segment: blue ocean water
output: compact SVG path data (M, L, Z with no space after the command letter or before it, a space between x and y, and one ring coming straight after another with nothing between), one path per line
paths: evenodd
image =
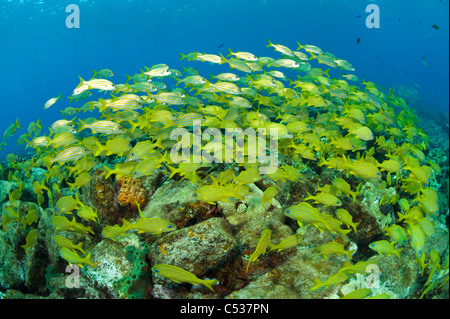
M100 0L93 1L31 0L0 0L0 87L1 107L0 126L2 133L18 116L23 128L8 140L0 152L1 159L11 152L22 153L25 145L16 145L16 138L26 131L28 124L40 118L44 128L61 117L60 111L70 105L67 98L79 82L78 76L88 79L93 75L92 70L107 68L114 71L113 83L124 83L127 74L139 73L142 67L166 62L171 68L182 69L187 60L179 61L180 54L195 51L226 55L229 47L234 51L247 51L259 56L274 56L275 52L266 46L269 40L296 49L298 40L301 44L313 44L350 62L356 69L354 73L362 79L372 81L386 88L402 85L416 87L426 108L437 111L448 110L449 100L448 88L449 84L449 25L448 21L449 4L447 0L432 0L428 1L380 0L373 1L351 0L310 1L296 0L134 0L122 1ZM366 27L366 6L376 4L380 11L380 28ZM80 9L80 28L67 28L66 19L69 15L65 7L75 3ZM65 98L49 109L43 110L44 102L60 93ZM209 73L226 70L205 64L196 66L200 71Z

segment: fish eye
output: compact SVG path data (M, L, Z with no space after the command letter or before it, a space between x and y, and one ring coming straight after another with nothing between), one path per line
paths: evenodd
M339 201L337 201L336 204L339 205L342 203Z
M153 271L157 273L158 272L160 271L157 269L153 269Z
M318 250L317 252L316 250L316 253L320 253L321 251L322 250Z
M421 249L419 252L419 255L422 255L423 253L423 251Z
M172 228L173 226L172 225L168 225L168 228Z
M193 196L196 197L199 195L196 193L194 193Z
M135 173L134 171L134 175L137 175L138 174L137 170Z
M289 214L291 213L290 210L286 210L286 213Z
M377 172L378 177L381 173L379 172Z

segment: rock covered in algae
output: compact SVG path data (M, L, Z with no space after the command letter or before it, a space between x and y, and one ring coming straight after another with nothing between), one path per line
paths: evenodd
M156 240L150 247L149 256L153 264L168 264L176 266L193 273L197 276L203 276L208 273L212 272L216 269L221 267L234 258L238 250L238 243L231 233L229 225L221 218L210 218L200 223L170 233ZM154 282L159 284L159 279Z
M22 261L19 254L18 245L17 229L19 224L11 221L5 231L0 231L0 287L8 289L16 289L21 286L25 278L25 274Z
M229 198L229 202L218 202L219 210L223 213L224 217L233 228L233 232L245 249L251 249L255 246L262 231L267 228L273 230L272 237L275 241L288 237L293 234L292 230L282 222L286 219L282 212L282 208L278 201L274 198L270 204L266 203L261 210L261 197L264 192L254 184L249 185L251 190L242 201L237 199Z
M192 194L195 192L196 186L185 179L177 181L171 180L166 181L162 186L158 188L148 200L148 203L142 211L145 218L156 217L169 220L177 225L177 227L182 227L185 225L187 218L183 213L183 209L191 203L195 203L196 201Z
M91 172L92 178L87 185L82 187L82 195L81 197L84 203L96 210L99 218L105 225L113 225L118 223L123 216L118 215L118 208L116 198L116 189L112 180L112 176L105 179L105 174L102 169L98 169Z
M139 238L136 234L130 233L115 242L108 239L103 240L95 246L92 250L91 260L96 264L96 268L88 267L83 267L82 272L90 281L95 282L97 289L105 292L109 297L116 298L121 297L114 286L114 282L130 274L134 264L127 259L125 247L132 246L139 248L141 244Z

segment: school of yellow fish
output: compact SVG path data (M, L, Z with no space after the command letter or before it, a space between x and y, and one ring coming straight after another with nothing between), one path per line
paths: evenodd
M428 185L441 171L439 166L423 154L429 138L416 124L418 119L405 100L369 81L359 81L351 64L313 45L299 45L297 50L269 42L269 46L276 52L276 57L258 57L248 52L232 52L227 56L195 52L181 55L181 59L230 66L229 72L212 75L208 80L192 67L187 67L181 72L163 64L154 65L130 77L123 85L108 80L114 73L106 69L94 73L94 77L87 81L81 78L69 101L84 101L80 108L68 107L61 111L63 117L50 125L48 134L41 134L42 126L38 121L29 124L27 133L19 137L18 142L35 149L35 154L31 160L21 161L13 154L8 154L9 180L17 183L19 187L9 193L9 204L5 209L1 226L5 229L10 221L19 221L26 226L36 225L40 213L31 206L25 217L18 214L18 201L24 188L24 179L29 177L34 166L46 169L45 178L32 184L38 205L45 201L44 191L55 212L52 219L56 243L60 248L60 256L71 264L95 266L90 254L83 251L82 242L76 244L56 233L69 231L85 234L94 232L84 221L100 222L96 211L82 202L78 196L64 196L54 202L52 195L65 179L71 191L88 184L92 177L91 170L107 155L122 159L112 167L103 164L107 179L111 175L137 178L151 174L158 168L168 169L171 177L177 174L198 186L193 196L198 200L214 204L232 197L241 200L249 191L249 185L263 178L256 163L244 152L245 161L237 163L236 157L226 170L209 178L200 178L196 171L212 164L191 162L173 163L169 150L191 147L184 140L172 140L170 134L175 128L187 128L192 141L193 120L198 120L204 128L278 129L278 153L287 155L297 163L345 172L348 179L337 177L331 183L324 185L295 205L283 208L285 216L296 220L300 226L309 225L344 238L351 231L357 232L359 223L353 223L351 212L345 209L346 198L356 203L360 188L352 190L348 180L351 174L362 183L369 181L380 187L396 186L397 195L380 199L380 204L398 205L397 221L383 230L390 239L370 243L369 247L380 254L401 257L403 247L410 244L415 251L422 275L427 266L430 270L427 287L438 281L430 279L437 269L448 268L448 256L444 265L435 251L425 251L425 242L434 237L433 219L439 215L437 192ZM123 218L122 225L108 225L102 231L103 238L115 240L129 230L157 235L177 229L171 221L158 218L146 218L142 216L133 224ZM279 251L297 246L302 238L297 234L275 245L271 243L271 229L261 230L260 241L249 258L247 268L269 249ZM192 274L174 266L161 264L153 267L152 271L175 281L206 285L211 291L214 281L203 281ZM317 280L311 290L343 283L354 273L366 273L366 261L353 265L349 263L325 282ZM298 180L305 178L297 167L282 163L275 172L265 176L273 181ZM346 251L341 243L331 242L314 249L313 253L327 258L333 254L348 256L351 261L353 251ZM264 190L261 200L261 209L280 193L275 185ZM40 234L32 227L22 248L28 251L37 241ZM201 150L213 150L218 142L224 148L224 141L202 140ZM20 126L18 119L4 133L2 145ZM368 298L371 292L363 289L355 292L353 298ZM58 95L45 103L44 109L60 104ZM248 148L265 141L246 137L245 143ZM334 213L319 212L318 206L336 208ZM88 100L93 94L104 91L103 98ZM75 118L87 112L100 115L95 117ZM330 68L341 76L336 79L329 75ZM241 166L241 172L236 176L234 166ZM49 178L57 178L59 183L49 183ZM328 69L311 66L316 62Z

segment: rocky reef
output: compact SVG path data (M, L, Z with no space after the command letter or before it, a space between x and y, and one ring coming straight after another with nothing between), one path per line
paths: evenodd
M365 81L359 87L346 81L359 81L350 63L314 46L300 46L298 51L270 43L284 58L255 57L247 52L235 52L236 59L194 52L181 57L192 61L228 64L233 68L248 74L246 79L227 73L217 75L221 80L214 83L204 80L194 68L185 69L185 74L161 64L131 78L124 84L114 84L102 77L80 82L72 98L85 99L79 96L90 90L115 91L116 97L86 102L77 112L99 111L107 120L79 119L79 125L66 119L54 123L52 127L58 133L42 136L30 125L27 144L36 150L21 159L10 153L0 167L0 298L223 299L297 299L380 298L448 298L449 238L449 171L448 132L419 117L403 98ZM211 138L229 128L259 129L241 140L246 147L224 161L204 162L174 160L171 155L189 148L196 132L195 123L208 127L210 134L199 143L203 151L229 145ZM276 129L279 140L276 162L270 167L255 162L249 147L258 145L258 157L273 155L272 150L260 149L270 136L259 132ZM313 59L345 73L336 78L306 62ZM290 79L273 69L284 67L303 74ZM177 85L171 92L160 79L170 75ZM168 139L173 130L182 130L181 140ZM201 98L188 94L186 87L196 91ZM12 134L19 125L15 123L7 131ZM240 162L243 153L248 162Z

